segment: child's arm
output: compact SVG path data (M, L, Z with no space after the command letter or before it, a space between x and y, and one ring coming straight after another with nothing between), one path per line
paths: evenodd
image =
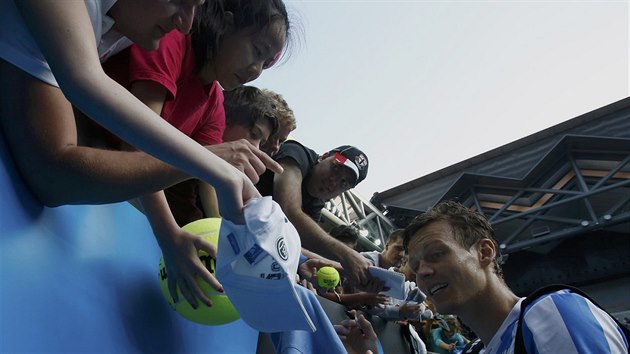
M383 304L387 302L388 298L386 295L381 294L377 293L365 292L356 292L354 293L347 293L339 294L339 301L336 299L333 300L345 305L350 308L358 309L366 306L371 307L375 307ZM333 292L332 294L337 298L337 297Z
M199 195L203 210L206 217L213 217L220 218L220 215L216 191L212 186L203 182L199 182Z
M197 276L217 290L221 290L222 286L210 272L205 268L198 255L198 250L205 250L211 257L216 258L216 247L201 237L189 233L179 228L171 212L163 192L157 192L140 198L145 213L154 233L156 239L162 251L168 275L168 287L174 302L178 302L176 287L178 287L187 301L196 309L197 305L196 296L210 306L212 302L199 286L195 278Z
M151 226L157 241L162 251L167 270L169 291L175 302L178 301L176 288L179 288L186 300L195 308L197 304L196 297L208 304L212 304L210 300L197 284L194 276L197 275L217 290L221 289L221 285L202 264L198 256L198 249L206 250L211 257L216 257L216 248L204 239L186 232L179 227L170 209L163 191L162 191L139 198L145 214ZM161 113L167 93L166 88L157 83L150 81L137 81L132 84L130 91L156 113Z

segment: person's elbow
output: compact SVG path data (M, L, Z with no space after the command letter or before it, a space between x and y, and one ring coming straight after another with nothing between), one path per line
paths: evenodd
M299 229L304 223L304 217L309 217L298 207L286 207L286 208L281 205L283 211L289 220L295 227Z
M57 207L70 204L75 204L76 202L71 199L67 193L63 193L62 190L53 188L47 188L33 188L33 191L37 199L43 206L51 208Z
M106 197L98 196L98 193L92 192L86 192L86 189L67 183L62 180L63 176L57 176L53 170L48 177L44 179L30 179L28 184L31 191L35 197L43 206L52 208L67 205L90 204L101 204L115 201L114 199Z
M102 84L108 80L111 80L104 72L100 66L97 68L93 68L92 65L87 65L75 70L64 71L63 73L54 72L58 84L64 95L72 104L78 107L85 108L81 107L89 101L85 99L93 92L102 91Z

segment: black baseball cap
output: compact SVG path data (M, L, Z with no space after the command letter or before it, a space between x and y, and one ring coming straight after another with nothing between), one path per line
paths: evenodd
M339 163L349 168L354 172L356 177L355 186L366 178L368 170L368 160L366 155L356 147L348 145L343 145L328 152L329 155L334 155Z

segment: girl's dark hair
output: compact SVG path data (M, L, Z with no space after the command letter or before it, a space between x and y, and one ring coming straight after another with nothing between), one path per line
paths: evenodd
M203 66L205 62L215 57L220 44L227 30L227 25L224 13L230 11L233 15L233 23L234 29L239 30L250 28L255 31L260 31L272 21L280 19L284 22L287 40L290 26L286 8L282 0L209 0L197 8L191 32L191 42L195 56L197 71Z

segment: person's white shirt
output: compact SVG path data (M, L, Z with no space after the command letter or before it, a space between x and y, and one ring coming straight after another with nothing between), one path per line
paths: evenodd
M59 87L55 78L45 58L23 20L21 15L14 2L10 0L2 0L0 4L0 57L24 71L50 85ZM129 46L132 42L121 34L112 29L115 22L107 13L117 0L84 0L95 34L95 42L98 48L99 57L102 62L112 55L117 53Z

